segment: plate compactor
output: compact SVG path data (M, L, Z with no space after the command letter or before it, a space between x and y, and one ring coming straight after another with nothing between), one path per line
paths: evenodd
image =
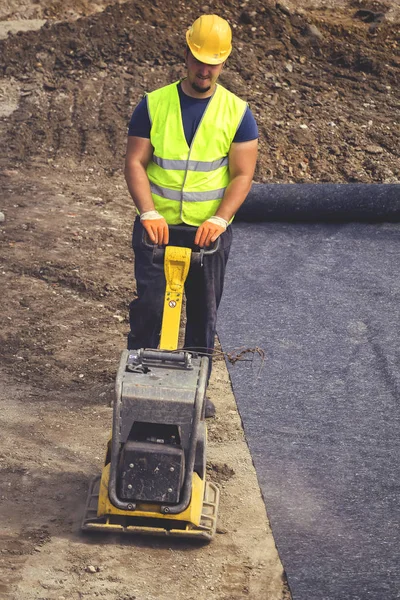
M215 534L220 490L211 482L206 481L206 447L205 394L207 385L209 358L183 350L177 350L180 321L185 281L190 268L201 268L204 255L215 252L217 248L195 252L188 248L169 246L162 248L150 246L153 250L153 261L164 262L166 287L160 344L160 349L123 350L116 380L113 413L112 436L107 448L103 472L91 482L82 527L83 531L102 531L177 536L210 541Z

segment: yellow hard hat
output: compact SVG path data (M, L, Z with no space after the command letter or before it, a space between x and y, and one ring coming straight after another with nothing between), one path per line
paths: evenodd
M216 15L203 15L197 19L186 33L186 37L187 43L191 52L196 59L207 64L215 65L220 64L226 60L231 52L232 48L231 44L232 34L229 23L224 19Z

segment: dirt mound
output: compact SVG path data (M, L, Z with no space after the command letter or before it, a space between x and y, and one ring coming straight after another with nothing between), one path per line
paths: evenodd
M0 8L0 20L48 19L67 20L73 20L83 16L87 16L101 11L108 5L122 0L18 0L2 0Z
M400 65L396 26L383 18L388 7L381 3L381 17L376 21L359 16L360 8L371 12L371 5L357 3L358 12L353 7L321 10L290 9L282 3L239 3L220 0L212 4L213 11L229 19L234 28L234 49L221 78L222 83L249 101L260 128L260 158L256 175L257 181L362 181L397 182L400 177L399 137L400 124L392 118L399 106L398 96ZM21 88L20 104L6 121L7 156L4 160L22 161L43 158L65 164L80 162L97 164L112 173L122 167L127 125L133 107L144 93L182 76L183 32L197 14L205 10L203 2L180 3L156 0L150 5L136 1L109 6L104 12L73 22L49 23L38 32L27 32L0 43L0 73ZM373 3L374 15L379 3Z

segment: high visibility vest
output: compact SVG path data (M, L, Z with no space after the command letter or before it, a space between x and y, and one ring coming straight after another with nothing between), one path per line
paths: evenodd
M179 81L150 93L146 96L148 111L151 123L150 141L154 149L153 156L147 167L147 173L156 210L162 215L170 225L183 223L198 226L216 213L230 179L228 165L228 154L234 137L246 110L248 104L221 86L217 85L189 147L185 137L177 86Z

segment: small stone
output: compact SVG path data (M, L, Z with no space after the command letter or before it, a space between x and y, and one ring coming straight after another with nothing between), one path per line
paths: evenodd
M99 68L101 69L105 69L107 68L107 64L103 61L100 61L99 64Z
M299 60L300 64L305 64L307 59L305 56L300 56Z
M216 532L218 534L227 534L228 532L229 531L225 528L221 527L217 527Z
M41 552L41 548L39 546L35 546L37 547L34 547L34 551L37 552Z
M0 222L4 222L5 220L5 216L3 212L0 212Z
M286 71L290 72L291 74L293 71L293 64L289 62L285 64L285 67Z
M85 570L89 573L93 573L93 574L97 572L96 567L92 565L88 565L90 566L87 566Z
M320 40L322 40L323 36L319 29L314 25L310 24L308 24L306 28L306 34L313 38Z
M288 16L291 16L293 9L290 5L289 2L286 1L285 3L281 2L276 2L276 8Z
M301 124L298 126L302 129L308 129L308 126L305 124Z
M370 154L380 154L384 152L383 148L377 145L369 145L365 147L365 151Z

